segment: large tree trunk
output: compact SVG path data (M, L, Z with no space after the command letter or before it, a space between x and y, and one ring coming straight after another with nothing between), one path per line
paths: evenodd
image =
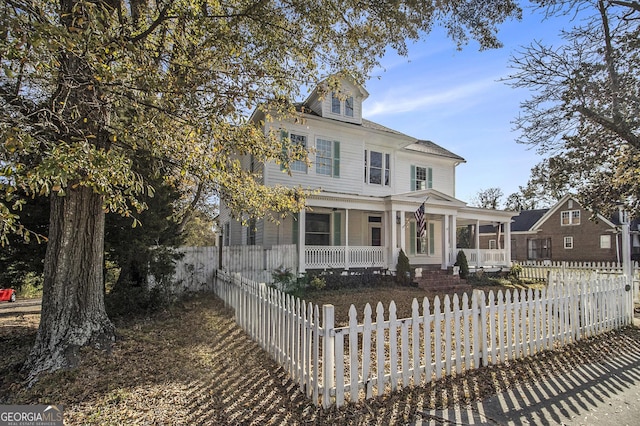
M99 348L108 348L115 339L115 329L105 312L103 285L104 225L105 215L102 204L102 197L86 186L70 189L63 198L52 194L51 203L49 241L45 258L42 309L40 324L35 344L24 367L32 382L40 373L75 366L78 361L78 351L80 347L89 345Z

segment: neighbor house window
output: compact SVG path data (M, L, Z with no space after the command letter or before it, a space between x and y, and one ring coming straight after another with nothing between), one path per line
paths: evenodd
M603 249L610 249L611 247L611 235L601 235L600 238L600 248Z
M580 210L569 210L567 211L562 211L561 214L561 225L579 225L580 223Z
M318 138L316 142L316 173L318 174L336 177L339 177L340 173L340 142L327 140Z
M541 239L527 239L527 260L547 259L551 258L551 238L543 238Z
M573 244L573 237L571 236L567 236L565 237L564 238L564 248L567 249L573 249L574 245Z
M330 214L308 213L306 214L305 231L305 245L324 245L326 246L330 245Z
M429 189L433 187L432 176L433 175L432 168L428 167L416 166L411 166L411 190L414 191L420 190Z
M387 154L375 151L369 151L365 150L365 182L367 183L388 186L390 186L390 154Z
M496 240L492 239L490 240L489 241L489 249L496 249L497 247Z

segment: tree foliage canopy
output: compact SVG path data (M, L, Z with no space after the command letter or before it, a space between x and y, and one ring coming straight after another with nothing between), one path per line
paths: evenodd
M549 14L576 14L573 28L562 33L566 44L555 47L536 42L525 48L511 61L517 72L510 77L510 85L531 89L534 94L521 105L521 114L516 121L517 128L523 132L520 142L536 146L543 155L547 156L540 165L533 169L530 187L534 190L551 194L553 198L570 191L576 191L582 204L596 212L610 215L620 202L636 216L640 215L640 1L569 0L538 0L537 4Z
M266 137L246 120L249 111L259 106L269 113L268 117L292 113L292 101L303 88L336 71L345 71L361 82L389 46L406 54L406 40L419 38L439 18L460 45L473 36L483 48L500 46L495 36L496 24L520 13L513 1L483 2L447 2L437 7L420 1L386 2L343 1L339 2L277 1L149 0L103 1L67 0L7 0L0 9L0 66L0 159L2 166L1 234L18 229L18 217L7 209L18 200L14 188L23 188L28 194L65 194L69 187L87 186L104 197L105 210L130 216L145 207L137 195L153 191L133 168L134 152L142 152L171 166L173 171L166 179L176 181L190 176L193 182L207 182L233 209L259 215L270 209L277 211L300 208L305 194L299 189L265 188L239 166L234 154L252 154L260 161L283 161L281 143L274 135Z
M41 372L69 366L76 360L76 349L87 345L102 347L114 340L114 328L104 309L102 273L105 211L133 218L134 226L155 188L140 173L139 161L147 161L163 173L163 182L179 190L188 187L215 193L237 214L263 215L267 212L296 211L305 205L303 188L265 187L256 174L242 168L237 156L252 155L257 162L274 161L289 165L288 149L276 134L266 134L248 119L249 112L260 107L267 119L292 117L300 90L339 72L362 83L389 46L405 55L407 40L422 37L438 20L460 46L474 37L482 48L497 47L496 27L507 18L519 16L520 10L514 0L425 2L416 0L395 1L219 0L4 0L0 12L0 239L10 232L24 233L19 217L20 195L50 195L49 241L44 264L43 309L36 343L25 365L31 381ZM330 89L336 87L337 78L328 80Z

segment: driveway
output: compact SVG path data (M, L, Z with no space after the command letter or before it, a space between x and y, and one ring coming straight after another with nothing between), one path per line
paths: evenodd
M8 302L0 302L0 317L5 317L21 315L34 314L40 314L42 300L39 298L37 299L19 299L12 303Z

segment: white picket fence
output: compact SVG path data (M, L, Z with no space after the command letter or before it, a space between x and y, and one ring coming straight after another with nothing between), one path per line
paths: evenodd
M560 274L563 276L566 274L584 273L588 274L593 273L623 275L623 264L615 262L587 262L535 261L524 261L522 262L514 262L522 266L522 270L519 276L522 279L527 279L539 281L546 281L549 273ZM634 262L632 268L634 276L636 280L640 278L640 272L637 262Z
M361 321L354 306L349 310L349 324L345 327L335 327L333 305L323 305L320 317L320 307L241 277L217 273L214 290L227 304L234 308L236 322L277 361L312 401L325 407L368 398L411 385L420 385L448 375L533 355L541 351L554 349L600 333L625 326L632 322L633 304L626 278L619 276L599 276L590 278L585 275L552 276L552 283L541 290L519 290L485 294L476 290L471 297L445 296L442 303L437 296L432 302L425 297L421 304L414 298L411 318L397 319L395 302L391 302L387 314L381 302L377 305L374 319L371 306L367 304Z

